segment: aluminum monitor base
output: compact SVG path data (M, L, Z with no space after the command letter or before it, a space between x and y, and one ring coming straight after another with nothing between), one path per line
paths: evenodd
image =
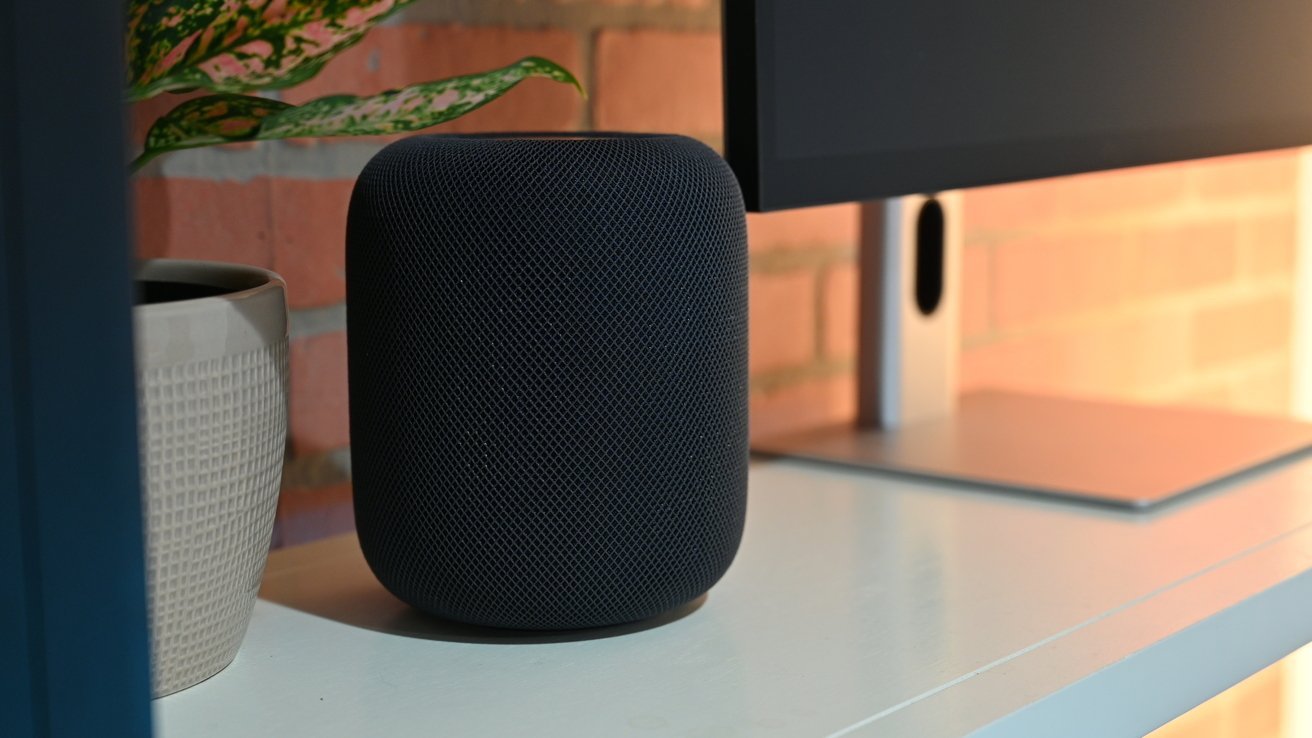
M962 396L955 414L939 419L921 421L890 430L864 429L848 424L753 443L753 451L772 456L793 457L845 466L965 483L988 488L1070 498L1120 507L1144 508L1208 486L1312 448L1312 425L1291 420L1176 407L1141 405L983 390Z

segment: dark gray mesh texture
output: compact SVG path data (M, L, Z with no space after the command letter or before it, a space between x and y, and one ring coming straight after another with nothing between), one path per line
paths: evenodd
M363 170L351 201L347 239L350 412L357 527L367 561L384 585L402 600L439 616L480 625L529 629L581 628L641 620L687 602L709 589L728 568L741 538L746 502L747 426L747 249L742 199L733 174L714 151L679 136L582 135L574 136L416 136L388 146Z

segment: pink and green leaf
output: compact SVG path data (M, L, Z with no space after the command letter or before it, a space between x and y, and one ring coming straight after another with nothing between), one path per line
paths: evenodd
M186 101L158 120L148 132L144 153L131 164L134 171L161 153L236 141L294 138L391 134L422 129L457 118L498 98L525 79L538 76L582 89L576 78L560 65L540 57L528 57L508 66L486 72L413 85L367 97L340 95L318 98L298 107L262 98L225 93Z
M147 135L143 154L131 164L134 170L161 154L169 151L255 139L262 125L270 116L293 107L287 103L263 98L226 93L188 100L179 105L153 124Z
M578 82L567 70L546 59L529 57L503 68L484 73L413 85L367 97L344 95L321 98L282 112L264 123L260 133L261 138L279 138L391 134L417 130L451 120L489 103L529 77L542 77L581 88Z
M188 0L131 0L127 23L128 100L141 100L163 92L200 88L217 92L241 92L289 87L313 77L333 56L359 41L373 26L413 0Z

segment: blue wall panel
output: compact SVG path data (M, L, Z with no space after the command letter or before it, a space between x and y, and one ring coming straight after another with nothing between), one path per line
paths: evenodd
M131 260L126 213L121 56L122 6L97 0L50 2L0 0L0 282L0 569L5 611L0 626L0 731L7 736L145 735L150 732L149 673L131 326Z

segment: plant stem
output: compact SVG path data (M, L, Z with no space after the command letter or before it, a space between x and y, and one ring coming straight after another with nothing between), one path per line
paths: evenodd
M161 150L147 150L130 162L128 166L129 174L134 174L159 155L164 152Z

